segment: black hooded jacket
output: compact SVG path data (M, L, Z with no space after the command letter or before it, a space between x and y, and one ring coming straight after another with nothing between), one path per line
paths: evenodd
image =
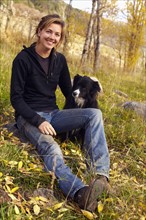
M28 48L25 47L16 57L13 62L12 70L11 85L11 90L10 95L11 103L15 111L15 116L16 120L19 115L20 115L33 125L37 127L46 120L36 113L38 111L50 111L59 108L56 104L56 97L55 92L58 84L64 96L67 98L71 91L71 81L69 72L66 60L64 56L60 53L56 52L53 49L50 55L49 69L48 74L45 73L41 65L38 60L37 55L34 48L34 44Z

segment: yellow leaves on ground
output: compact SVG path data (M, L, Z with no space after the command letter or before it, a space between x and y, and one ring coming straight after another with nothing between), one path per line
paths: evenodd
M75 156L79 156L81 160L82 158L83 160L83 157L81 151L78 147L79 146L76 146L72 144L68 144L64 142L64 143L61 144L61 148L63 149L63 152L65 156L72 155L74 157Z
M37 204L33 206L33 210L36 216L37 215L40 213L40 208Z
M13 201L17 201L18 199L12 194L8 194L8 195L11 199Z
M113 198L109 197L110 198L106 198L105 201L105 202L112 203L113 203L114 199L113 201Z
M21 211L22 213L26 213L25 209L21 203L20 205Z
M28 152L26 151L22 151L25 157L26 157L25 166L24 168L23 166L24 162L22 161L12 161L14 160L8 161L4 160L2 161L6 164L5 165L10 167L11 168L17 168L18 170L19 171L23 173L27 172L32 170L38 172L42 171L43 167L42 165L35 163L30 163L30 161L28 159ZM0 178L2 174L0 172Z
M19 171L22 167L23 166L23 162L21 161L19 161L18 165L18 169Z
M11 189L10 193L12 193L16 192L19 188L20 187L13 187L15 188Z
M10 188L7 184L5 185L7 192L8 190L8 193L12 194L18 190L20 188L18 186L11 189Z
M8 190L9 194L11 191L10 187L6 184L5 187L7 192Z
M58 203L53 206L53 210L56 210L62 207L64 203L65 202L60 202L62 203Z
M66 148L67 146L67 145L64 141L61 145L61 148Z
M65 208L63 207L59 209L59 211L60 213L68 211L68 208Z
M18 163L17 161L9 161L9 163L8 163L11 167L11 168L15 167Z
M146 204L145 204L141 202L139 204L143 211L146 212Z
M47 204L48 200L48 199L44 197L40 196L39 196L35 198L37 199L35 200L41 200L39 201L46 202Z
M14 187L13 190L12 188L10 193L14 193L15 192L20 188L18 186Z
M22 153L24 155L25 159L26 161L28 157L28 152L25 150L23 150Z
M91 212L85 210L81 210L81 211L86 218L90 220L95 219L97 216L96 217L95 213L91 213ZM99 214L100 213L103 211L104 205L100 200L98 203L97 209ZM109 202L114 201L110 198L107 198L107 202Z
M55 212L53 211L59 212L59 216L58 214L57 218L58 219L62 218L65 212L69 211L68 207L69 209L69 205L67 208L65 206L64 208L65 202L62 202L60 203L55 204L53 207L49 207L46 209L50 211L51 212Z
M98 205L97 210L98 208L98 213L101 213L103 210L104 205L103 204L100 200L98 203Z
M0 178L4 175L2 174L4 173L0 172Z
M92 220L94 219L94 215L90 212L85 210L81 210L83 214L87 219Z
M15 205L14 208L14 210L17 215L20 214L20 213L19 209L17 205Z
M8 185L15 185L13 183L14 177L10 176L7 176L3 179L5 180L5 184Z
M13 132L10 132L8 135L8 137L11 137L13 134Z
M52 212L55 210L57 210L61 213L66 211L69 210L61 206L65 203L63 202L59 203L55 205L52 208L48 207L47 209L49 200L46 198L41 196L35 197L31 197L31 200L27 201L20 202L20 200L21 194L18 199L12 194L8 194L9 196L12 200L14 204L14 210L15 214L27 213L32 217L31 209L35 215L38 216L40 214L41 210L42 207L44 211L44 208ZM15 191L16 190L16 186L14 190L14 187L11 191Z

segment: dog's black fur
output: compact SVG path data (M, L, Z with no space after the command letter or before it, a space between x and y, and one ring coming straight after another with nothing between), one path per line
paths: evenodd
M70 95L67 99L65 104L64 109L79 108L98 108L98 103L97 99L98 93L100 93L102 91L102 87L98 80L94 78L94 80L91 78L87 76L81 76L78 74L74 77L72 91ZM69 139L68 138L71 140L77 139L83 144L84 133L84 129L76 129L78 130L74 130L68 133L67 134L65 139Z
M97 100L98 92L99 94L102 90L101 84L100 84L97 79L96 81L91 78L87 76L80 76L78 73L74 78L73 83L72 92L70 95L67 99L64 107L65 109L76 108L98 108L98 104Z

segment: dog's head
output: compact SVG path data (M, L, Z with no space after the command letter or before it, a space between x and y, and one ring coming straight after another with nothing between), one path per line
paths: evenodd
M73 83L72 95L74 98L75 102L78 106L79 107L84 107L86 103L92 100L96 100L98 93L100 93L102 91L102 87L98 80L94 77L95 78L91 78L87 76L81 76L77 74L74 78Z

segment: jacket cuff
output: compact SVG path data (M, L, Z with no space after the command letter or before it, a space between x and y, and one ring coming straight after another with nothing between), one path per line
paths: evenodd
M30 120L28 120L28 122L37 127L39 127L39 125L45 121L47 120L36 113L36 115Z

